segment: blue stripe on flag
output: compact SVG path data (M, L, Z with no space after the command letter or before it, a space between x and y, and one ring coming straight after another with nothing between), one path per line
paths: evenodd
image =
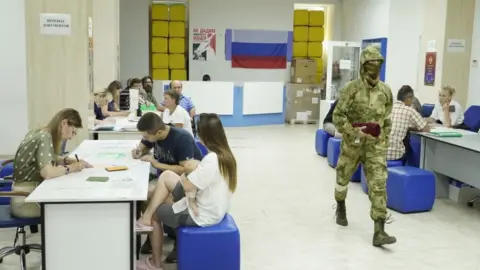
M273 56L287 56L287 47L288 47L286 43L276 43L278 44L270 43L248 43L232 42L232 46L231 55L234 56L262 56L266 57Z
M273 44L282 43L288 43L288 31L281 31L259 30L232 30L232 42L251 43L275 43Z

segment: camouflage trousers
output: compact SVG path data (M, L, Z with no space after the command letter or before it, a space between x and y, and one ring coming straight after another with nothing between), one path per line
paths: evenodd
M364 170L369 192L369 197L371 204L371 208L370 215L373 220L385 219L387 215L386 206L387 195L386 194L386 180L388 175L386 161L387 144L385 140L370 138L363 138L358 142L344 137L341 143L341 152L337 164L336 171L337 175L335 191L335 200L342 201L347 198L348 185L352 176L355 172L359 164L363 164Z

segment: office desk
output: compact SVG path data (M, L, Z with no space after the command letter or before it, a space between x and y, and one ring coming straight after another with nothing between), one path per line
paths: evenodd
M112 117L108 118L115 121L114 127L114 131L101 131L89 130L89 133L93 135L95 133L98 134L98 140L140 140L142 137L140 132L136 129L137 122L131 121L130 122L129 117ZM105 125L112 126L107 124ZM93 140L93 136L91 137Z
M480 137L477 133L471 132L465 132L463 137L449 137L437 137L427 133L416 133L421 139L420 168L434 172L436 177L436 198L443 198L448 197L449 187L449 178L453 178L477 188L480 188L480 179L478 176L478 167L480 163Z
M128 270L135 269L134 250L135 236L134 227L135 215L135 202L147 200L150 164L131 158L131 150L137 145L138 141L90 141L85 141L73 152L96 167L53 179L43 181L25 201L29 202L40 203L42 212L42 219L43 269L54 270L82 270L89 269L93 270L102 269ZM105 167L111 165L128 165L129 170L117 172L106 172ZM109 180L105 182L90 182L85 180L91 176L108 176Z

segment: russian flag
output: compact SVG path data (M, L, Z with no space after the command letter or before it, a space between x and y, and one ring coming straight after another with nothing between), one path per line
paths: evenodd
M226 60L232 61L232 68L268 69L286 69L288 61L291 61L293 38L292 32L288 31L251 30L235 30L227 29L226 34Z

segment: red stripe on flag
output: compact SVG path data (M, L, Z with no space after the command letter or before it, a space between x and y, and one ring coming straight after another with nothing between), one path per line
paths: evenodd
M234 56L233 54L231 60L232 64L232 68L239 68L262 69L286 69L287 65L287 61L286 56L265 57L261 57L255 56L256 57L244 56Z

